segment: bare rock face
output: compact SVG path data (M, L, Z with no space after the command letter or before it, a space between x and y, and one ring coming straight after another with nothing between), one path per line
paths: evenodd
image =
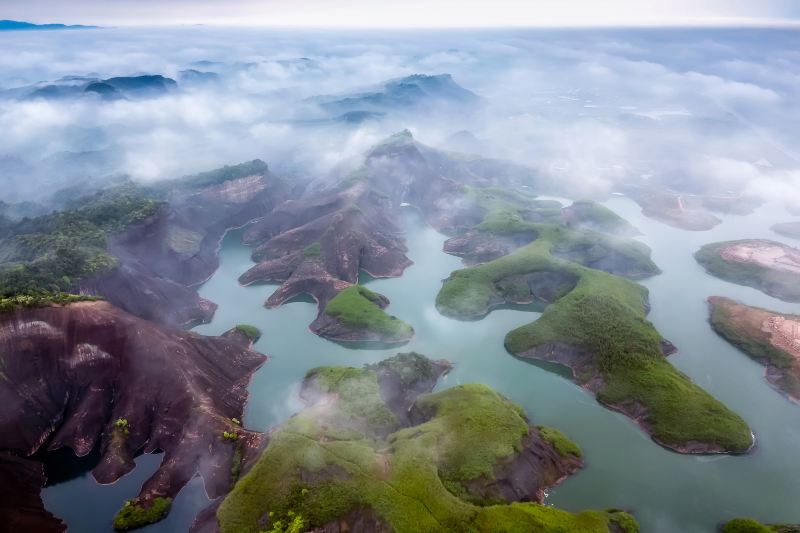
M100 483L111 483L133 469L135 454L164 451L163 464L145 484L135 502L145 505L156 497L174 497L197 472L203 476L207 493L214 498L230 490L232 462L236 445L245 451L258 446L261 435L239 428L234 419L241 419L250 376L265 360L264 356L248 349L240 339L202 336L193 333L166 329L135 317L105 302L82 302L65 306L18 310L0 315L0 351L3 355L3 379L0 383L0 450L8 455L1 468L22 472L3 488L21 495L39 494L31 488L43 483L40 466L23 465L22 460L38 451L69 447L80 457L99 447L101 460L92 473ZM5 497L0 503L0 516L4 523L13 523L25 509L42 504L29 497L25 506L11 505ZM31 513L31 518L48 522L46 513ZM47 526L36 530L60 530L52 519ZM238 435L235 439L222 438L225 431Z
M242 226L268 213L289 196L289 189L280 179L270 173L265 164L251 165L256 173L203 186L180 182L169 191L167 201L157 213L144 222L129 228L110 243L109 252L119 260L120 266L112 272L83 281L80 287L82 292L99 295L123 309L140 317L170 326L188 327L210 321L217 305L198 297L195 286L208 279L218 267L219 242L228 229Z
M39 494L46 481L42 464L36 461L25 459L9 453L0 453L0 496L2 503L0 503L0 530L11 532L59 532L66 531L66 525L45 509Z

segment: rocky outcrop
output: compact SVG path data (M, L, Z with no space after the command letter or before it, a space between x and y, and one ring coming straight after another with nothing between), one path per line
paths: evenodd
M800 402L800 316L782 313L745 305L725 297L713 296L708 299L710 314L710 324L717 333L752 358L765 366L765 374L767 381L793 401Z
M800 302L800 250L779 242L762 239L747 239L706 244L695 253L695 259L712 275L731 282L756 288L771 296L790 302Z
M469 493L474 495L483 501L527 501L544 502L546 489L553 487L582 468L584 464L582 458L576 455L559 453L553 445L545 441L538 429L531 427L527 436L522 440L521 451L510 458L495 465L492 475L470 482L467 489Z
M68 447L81 457L99 447L100 461L91 472L100 483L111 483L134 468L133 458L139 453L164 452L164 460L154 475L146 481L133 504L144 506L158 497L173 498L196 473L202 474L207 492L213 498L230 490L232 462L236 445L245 450L259 446L260 434L241 429L232 419L241 419L250 376L265 361L265 357L244 347L241 342L224 337L206 337L188 332L166 329L135 317L105 302L83 302L62 306L18 310L0 314L0 349L3 361L0 401L5 407L0 415L0 450L15 457L17 471L20 458ZM29 466L24 469L32 474L15 476L14 488L20 496L31 494L33 485L41 485L41 471ZM0 501L0 512L5 522L19 520L21 510ZM223 438L223 432L237 435L233 438ZM58 530L52 522L45 530Z
M199 297L195 287L210 277L217 268L219 242L228 229L242 226L266 214L289 196L288 186L268 171L267 165L258 160L225 170L234 177L210 182L201 175L167 185L166 200L154 216L127 229L109 244L109 252L119 260L119 266L112 271L81 281L80 292L100 295L117 306L140 317L170 326L188 327L210 321L217 306Z

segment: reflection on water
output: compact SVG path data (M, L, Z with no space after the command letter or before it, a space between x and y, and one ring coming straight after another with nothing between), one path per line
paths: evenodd
M745 418L757 435L757 447L749 456L687 457L670 452L653 443L630 419L601 407L594 398L568 380L563 371L511 357L502 346L506 332L538 318L533 310L499 309L477 322L461 322L441 316L433 305L442 280L461 265L460 260L441 251L445 237L421 223L414 214L408 213L406 228L410 258L415 262L400 279L364 279L371 289L386 295L392 301L387 311L413 325L416 337L401 349L452 360L456 366L438 387L442 388L469 382L486 383L525 407L534 422L557 426L583 447L588 467L550 492L548 503L571 510L612 507L633 510L646 532L711 532L719 522L741 514L772 522L800 522L796 495L800 493L800 407L785 400L765 382L763 369L716 336L708 325L705 298L716 293L775 310L800 313L800 306L779 301L750 288L737 286L708 276L691 256L703 244L719 240L755 237L784 240L767 229L778 217L775 206L766 206L751 216L725 216L722 225L708 232L687 232L644 218L636 205L626 198L614 198L606 204L637 226L663 273L643 282L650 290L652 309L650 320L681 350L669 359L682 371ZM255 347L273 358L253 376L245 418L246 425L262 431L303 408L296 392L307 369L322 365L363 365L396 353L398 349L352 349L317 338L307 328L317 315L314 302L296 300L274 310L262 306L275 287L268 285L242 287L235 281L251 264L249 249L239 244L241 231L234 231L223 240L220 269L200 290L202 296L220 304L213 321L195 329L202 334L219 334L241 322L258 326L264 334ZM149 527L146 531L174 531L183 529L184 519L208 502L197 479L176 499L173 515L165 522ZM59 509L53 492L64 483L45 491L48 508L65 517L64 505ZM90 480L73 480L76 493L84 491ZM112 516L122 499L137 493L133 486L113 504ZM131 476L148 477L141 466Z

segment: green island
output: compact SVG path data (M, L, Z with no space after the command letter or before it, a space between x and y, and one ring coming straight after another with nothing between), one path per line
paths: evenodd
M127 501L114 518L113 525L114 529L118 531L127 531L145 526L160 521L169 513L172 503L172 498L164 497L156 497L151 501L146 503L138 503L132 500Z
M721 533L800 533L800 525L777 525L773 524L767 525L761 523L753 519L747 518L736 518L722 525L720 529Z
M695 259L710 274L726 281L755 288L769 295L785 301L800 302L800 251L778 242L766 240L737 240L712 243L703 246L695 254ZM732 250L744 250L749 256L749 260L733 260L724 256ZM785 259L785 265L775 261L776 256Z
M800 316L779 313L760 308L743 305L728 298L714 296L709 298L710 316L710 324L716 333L767 368L767 379L772 385L795 401L800 401L800 351L789 336L793 325L800 324ZM782 329L787 335L781 335Z
M247 324L237 324L234 329L237 331L242 333L249 338L251 342L255 343L259 340L262 334L261 330L254 326Z
M462 385L436 393L429 393L442 369L419 354L400 354L388 360L362 368L324 367L308 372L301 395L308 406L271 433L269 444L253 467L242 476L220 506L216 516L222 533L306 531L333 523L372 524L372 531L417 532L614 532L632 533L639 530L633 517L621 511L588 511L574 514L537 503L499 501L497 495L481 493L480 487L491 486L497 471L522 453L531 440L537 443L544 455L560 458L548 439L554 439L570 455L577 447L561 434L540 435L541 430L530 426L523 410L485 385ZM407 405L404 394L393 396L381 387L385 380L403 382L402 393L414 392Z
M461 319L481 318L495 306L505 303L521 303L537 299L548 304L539 320L508 333L504 342L508 351L519 357L552 361L570 367L575 381L596 394L598 401L635 419L659 444L682 453L745 453L751 448L753 441L749 428L741 418L696 385L667 361L662 352L663 338L647 319L647 290L633 281L583 265L599 265L603 261L568 252L572 250L584 251L579 243L586 243L587 233L553 225L535 225L536 240L499 259L453 272L437 295L437 308L445 315ZM615 265L623 258L637 266L650 264L649 249L634 241L614 240L615 250L622 250L615 259Z
M388 343L407 342L413 335L414 331L412 327L398 318L388 314L383 309L389 304L387 299L361 285L353 285L341 291L327 303L323 314L333 318L348 331L334 335L329 332L325 335L330 338L346 340L348 335L355 335L358 340L373 339Z

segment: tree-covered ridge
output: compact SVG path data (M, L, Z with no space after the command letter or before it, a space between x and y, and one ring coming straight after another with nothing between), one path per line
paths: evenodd
M266 174L269 169L268 164L258 158L251 161L235 165L226 165L217 169L183 177L178 179L173 182L167 182L163 185L170 188L175 187L200 188L217 185L229 181L253 175Z
M18 294L32 294L44 292L68 292L73 290L80 279L114 268L117 260L106 251L109 237L131 225L155 214L158 208L158 202L150 192L133 184L125 183L96 193L73 202L64 210L33 218L24 218L6 228L0 240L0 295L8 297Z

